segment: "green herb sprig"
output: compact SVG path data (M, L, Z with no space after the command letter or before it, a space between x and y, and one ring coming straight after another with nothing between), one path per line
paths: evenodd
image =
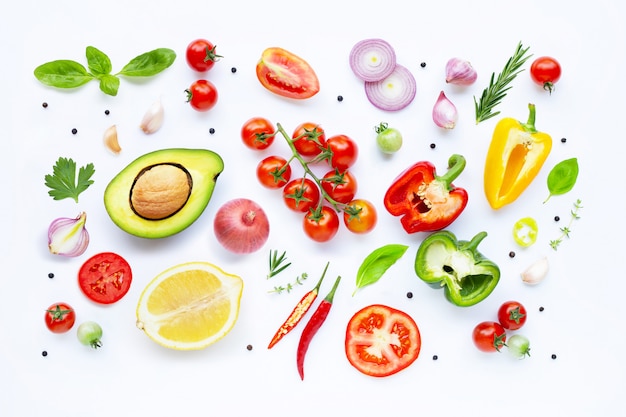
M101 91L108 95L116 96L120 85L120 76L135 77L146 77L156 75L172 65L176 57L176 53L172 49L160 48L142 54L134 58L129 62L117 74L112 74L112 64L107 54L92 46L87 46L86 51L88 69L78 62L71 60L56 60L38 66L34 71L35 77L42 83L53 87L67 89L80 87L92 80L99 80Z
M304 281L308 278L308 273L303 273L296 277L294 282L287 283L285 286L281 285L276 286L268 293L275 293L280 294L284 292L290 293L293 289L297 286L303 285Z
M284 270L291 265L291 261L285 264L286 260L286 250L278 257L278 250L273 250L275 251L270 251L269 260L269 272L266 278L269 279L275 276Z
M78 202L78 196L90 186L94 181L90 179L95 172L94 164L90 163L80 168L78 172L78 178L76 178L76 162L70 158L60 157L53 167L53 174L47 174L45 177L45 184L49 189L48 194L55 200L61 200L67 198L71 198Z
M526 55L530 47L524 48L520 41L513 56L509 58L501 73L495 78L495 73L492 73L489 85L484 91L478 102L474 96L476 119L477 124L497 115L501 112L492 112L495 106L501 103L502 99L506 96L506 92L513 87L509 85L522 70L521 67L532 55Z
M557 239L549 241L550 246L556 251L564 239L570 237L571 229L574 220L578 220L581 217L579 212L583 208L581 199L577 199L574 204L574 208L570 212L570 219L568 225L560 228L561 234Z

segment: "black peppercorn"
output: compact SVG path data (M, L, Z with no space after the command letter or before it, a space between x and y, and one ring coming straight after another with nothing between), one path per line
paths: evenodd
M246 349L249 351L251 351L253 348L254 347L250 344L246 346Z
M214 128L210 128L209 131L209 132L211 135L215 133L215 129Z
M539 306L539 311L542 312L544 311L544 307L542 305L540 308Z
M78 131L77 130L76 128L73 128L71 132L72 134L76 135Z
M44 350L43 352L42 350L42 356L45 357L48 355L48 352Z
M47 108L48 107L48 103L47 102L43 102L42 105L43 108Z
M562 139L561 137L561 143L566 143L567 139L563 137Z
M55 275L53 274L55 273L48 273L48 278L52 279L52 277L53 279Z
M557 357L557 355L556 354L552 354L551 357L554 361Z
M515 253L514 251L510 251L509 253L509 257L512 258L514 258L516 254Z
M421 62L420 66L423 68L427 67L426 66L426 62Z
M411 292L407 292L406 297L407 295L407 298L411 299L413 297L413 293Z
M110 112L108 109L104 111L105 115L109 115L110 113Z
M337 97L337 101L340 102L344 101L343 100L343 96L342 95L338 95Z
M236 73L237 71L238 70L234 67L232 67L231 70L232 73Z
M434 360L438 360L438 355L433 355L432 359Z
M555 216L554 219L554 221L558 222L559 220L560 222L560 217L559 216Z
M435 149L436 148L436 144L435 143L431 143L430 146L431 149Z

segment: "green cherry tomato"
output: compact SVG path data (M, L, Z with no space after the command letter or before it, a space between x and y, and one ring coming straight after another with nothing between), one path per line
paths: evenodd
M536 222L533 218L529 217L525 217L520 219L514 224L513 231L513 236L516 243L522 247L526 247L530 246L536 242L538 231L538 226Z
M103 333L102 329L100 325L92 321L88 321L82 323L77 330L77 337L80 342L85 345L96 349L102 346L101 340Z
M397 129L388 127L387 123L382 123L374 128L377 134L376 140L378 147L383 153L390 154L397 152L401 148L403 140L401 133Z
M522 359L530 355L530 343L528 338L524 336L519 334L515 334L509 338L506 344L508 351L514 358L518 359Z

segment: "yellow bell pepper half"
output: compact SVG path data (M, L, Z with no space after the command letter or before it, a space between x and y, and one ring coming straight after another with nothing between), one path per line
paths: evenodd
M552 139L550 135L536 130L535 125L535 104L529 104L529 118L526 124L512 118L503 118L496 125L487 155L484 173L484 189L487 200L493 209L498 209L516 200L535 178L546 160L552 148Z

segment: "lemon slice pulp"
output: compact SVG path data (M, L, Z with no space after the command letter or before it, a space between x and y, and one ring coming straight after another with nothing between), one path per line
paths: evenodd
M137 327L144 331L155 342L165 347L180 350L196 350L205 348L224 337L233 327L237 321L244 281L238 276L226 273L218 267L208 262L189 262L172 267L157 275L144 289L139 299L136 312L137 318Z

